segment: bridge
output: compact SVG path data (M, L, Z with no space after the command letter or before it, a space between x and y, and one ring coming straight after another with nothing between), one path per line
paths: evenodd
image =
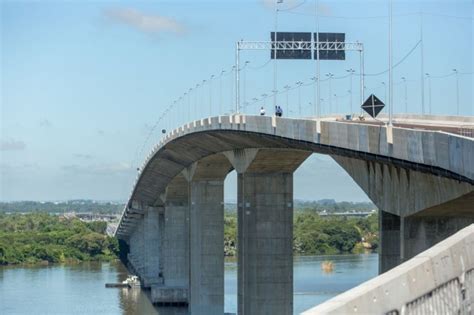
M380 233L379 272L382 273L399 265L474 222L474 139L470 133L474 127L474 117L396 116L392 127L373 120L359 121L330 117L319 119L297 119L261 116L233 115L212 117L191 122L170 132L154 147L141 168L116 232L127 255L129 266L141 279L144 287L150 289L153 303L187 303L192 314L224 314L224 259L223 252L224 178L233 169L238 173L238 314L293 314L293 260L292 251L293 173L312 152L330 155L352 177L380 210Z

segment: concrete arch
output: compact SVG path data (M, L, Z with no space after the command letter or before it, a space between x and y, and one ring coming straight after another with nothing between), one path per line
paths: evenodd
M446 213L445 206L461 208L467 220L436 218L436 226L448 222L451 228L444 230L443 237L461 227L474 217L472 202L474 191L474 146L473 139L437 131L398 128L331 120L310 120L238 115L211 118L191 123L172 131L152 151L141 168L118 229L116 235L137 244L131 247L133 264L139 272L159 281L154 296L159 300L173 295L172 300L189 302L193 314L221 314L223 309L223 280L222 241L223 183L226 175L234 168L238 174L239 254L239 309L247 313L289 314L291 310L292 275L291 222L293 195L293 171L312 153L328 154L341 165L382 211L381 216L381 271L389 269L438 240L428 238L431 222L425 216ZM147 240L142 236L154 232L145 221L154 210L158 208L158 231L165 234L150 238L157 241L167 254L160 258L147 254L141 259L137 258L147 247ZM277 257L265 250L269 243L279 253ZM423 240L410 247L405 245L415 237ZM148 271L148 260L159 267ZM417 226L428 233L417 232ZM424 218L411 218L424 213Z

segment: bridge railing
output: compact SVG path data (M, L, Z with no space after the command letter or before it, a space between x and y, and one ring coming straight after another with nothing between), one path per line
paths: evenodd
M393 269L303 313L303 315L326 314L383 314L390 315L423 314L474 314L474 223L450 237Z

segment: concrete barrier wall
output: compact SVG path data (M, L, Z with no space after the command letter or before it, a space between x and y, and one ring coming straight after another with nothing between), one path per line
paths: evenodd
M303 313L303 315L328 314L471 314L474 310L474 223L448 238L404 263L381 275L335 297Z

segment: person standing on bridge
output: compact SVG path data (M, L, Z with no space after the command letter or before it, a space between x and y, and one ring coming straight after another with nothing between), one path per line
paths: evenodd
M263 106L262 106L260 110L260 115L263 116L265 115L265 110Z
M280 117L282 117L283 112L280 106L275 106L275 116Z

